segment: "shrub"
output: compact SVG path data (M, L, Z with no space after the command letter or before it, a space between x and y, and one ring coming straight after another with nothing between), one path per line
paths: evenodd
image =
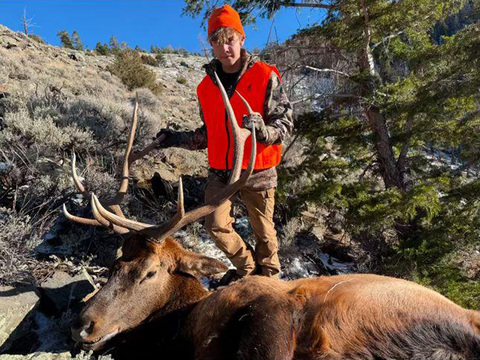
M12 284L24 280L30 276L29 264L32 260L30 255L33 248L39 241L38 237L31 236L30 232L32 231L30 219L28 216L18 214L13 211L4 208L0 208L0 227L2 230L0 233L0 284Z
M154 66L155 67L159 66L159 62L156 57L153 57L149 55L142 54L141 57L142 63L146 65Z
M144 88L140 88L136 90L136 94L138 98L138 101L140 106L143 110L148 109L152 111L155 111L159 103L158 98L154 96L150 90Z
M93 134L89 131L80 129L75 123L64 127L59 127L56 125L55 118L49 114L38 111L31 116L26 110L22 109L21 111L14 113L7 113L5 117L5 124L11 134L19 135L26 140L36 143L39 149L45 149L60 150L64 148L75 148L87 150L93 148L95 143L91 139Z
M156 61L157 59L158 65L164 66L166 64L166 60L164 55L161 53L157 53L155 56Z
M180 84L185 84L187 83L187 79L183 77L179 76L178 78L177 76L176 82Z
M181 61L180 63L180 67L181 66L188 68L189 68L189 66L185 61Z
M39 36L35 34L29 34L28 37L42 44L45 44L45 41Z
M118 52L114 64L108 67L109 71L120 78L122 82L130 91L136 88L144 87L150 89L155 94L159 94L162 88L156 81L156 76L154 72L146 68L143 64L141 56L136 51L129 49Z

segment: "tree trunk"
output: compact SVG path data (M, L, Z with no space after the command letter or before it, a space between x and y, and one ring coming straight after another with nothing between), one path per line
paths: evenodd
M365 114L369 125L374 134L375 140L375 147L381 172L386 188L397 187L403 191L407 188L404 183L402 173L397 165L390 139L389 134L385 120L378 107L372 105L365 109ZM378 74L375 68L375 64L373 55L370 44L371 38L371 32L367 5L365 0L361 1L361 11L363 12L365 25L363 33L364 37L364 48L359 52L358 59L359 67L361 71L368 71L371 79L363 88L362 95L367 96L371 95L375 90L378 78Z
M375 139L375 147L382 175L386 188L396 187L402 190L406 188L404 183L402 174L397 165L391 144L386 124L383 116L378 108L373 106L366 110L366 114L368 121L370 127L374 133Z

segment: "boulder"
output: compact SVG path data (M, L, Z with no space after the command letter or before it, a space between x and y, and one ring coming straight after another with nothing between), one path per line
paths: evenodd
M28 285L17 287L4 286L0 287L0 353L16 340L23 336L30 331L33 320L32 314L39 301L39 297L34 286Z
M45 314L49 316L59 317L69 309L73 308L80 303L81 300L91 293L96 290L94 284L85 272L72 277L72 276L65 272L61 271L56 271L51 277L41 284L39 289L41 296L41 311Z

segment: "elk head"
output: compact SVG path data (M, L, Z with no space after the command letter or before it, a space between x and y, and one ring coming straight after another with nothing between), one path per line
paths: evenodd
M147 320L170 312L199 300L205 296L206 292L194 277L201 276L207 276L226 271L228 267L220 261L187 251L171 238L161 242L145 241L144 235L136 234L126 239L122 248L123 252L122 257L116 260L111 269L110 276L106 284L86 305L72 326L72 336L74 340L81 343L85 349L98 350L109 340L118 334L135 328Z
M95 219L82 219L69 214L64 206L65 215L70 219L84 224L101 225L108 227L119 233L127 235L122 245L122 256L116 260L111 269L110 276L103 288L94 295L86 305L72 327L72 337L87 349L98 350L109 340L117 334L133 329L153 316L172 311L199 300L208 294L195 277L202 275L207 276L226 271L228 267L220 261L190 252L184 249L170 236L181 228L211 213L220 205L245 185L253 170L256 152L255 130L251 134L253 138L249 165L245 172L241 174L244 144L251 131L239 127L225 91L217 76L217 81L229 116L234 142L234 164L229 184L207 203L186 213L184 209L182 182L180 178L177 206L177 212L171 219L160 225L153 225L131 220L124 217L118 205L125 193L128 182L128 168L132 161L129 157L135 131L137 106L135 106L131 132L125 155L122 179L122 194L118 194L110 201L106 201L107 210L94 194L90 194L92 210ZM81 192L87 194L75 173L75 162L72 160L74 181ZM246 101L240 96L250 113L251 109Z

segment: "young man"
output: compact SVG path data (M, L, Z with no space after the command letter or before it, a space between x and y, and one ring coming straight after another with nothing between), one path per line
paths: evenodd
M206 76L198 86L197 90L200 106L200 112L204 125L193 132L173 132L168 129L161 130L156 136L166 136L160 147L180 147L193 150L208 148L208 157L210 169L205 194L206 200L212 197L228 182L233 156L233 142L227 126L228 121L224 105L213 72L217 73L229 97L237 119L243 119L243 126L249 128L255 125L257 137L257 153L254 172L246 185L239 193L246 206L256 240L255 250L250 249L232 227L233 220L231 214L232 202L228 201L206 218L205 225L215 243L228 257L236 268L227 272L219 284L224 285L253 273L267 276L278 276L280 269L277 240L273 222L274 196L277 180L276 167L280 161L281 151L281 144L293 129L292 108L281 85L280 76L276 68L259 61L242 48L245 40L245 34L238 13L228 5L214 10L208 22L208 39L212 47L215 59L205 66ZM247 110L234 90L244 96L256 113L246 117ZM245 152L243 165L245 169L249 159L249 151Z

